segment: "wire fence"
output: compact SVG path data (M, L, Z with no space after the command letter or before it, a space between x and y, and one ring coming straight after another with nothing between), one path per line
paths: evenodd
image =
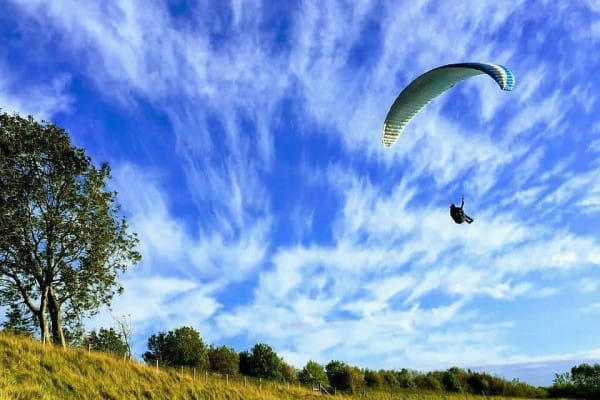
M508 397L498 396L489 396L484 393L477 395L469 393L461 393L451 394L412 388L392 388L383 386L376 388L364 386L351 393L338 390L334 387L327 387L320 384L303 384L297 381L289 382L284 379L276 380L265 379L238 374L225 374L193 368L181 367L177 368L161 366L157 363L153 366L142 361L138 361L141 365L158 370L175 372L183 377L191 377L191 379L205 384L216 383L246 388L250 386L260 389L267 388L278 390L303 389L334 396L345 395L345 397L350 394L354 397L365 399L421 400L506 400Z
M320 384L303 384L297 381L291 382L284 379L278 380L270 380L238 374L226 374L194 368L184 367L173 367L161 365L157 362L153 365L140 360L129 358L126 362L134 363L146 369L174 374L182 379L189 379L194 382L208 384L217 382L221 385L230 385L237 388L273 389L279 391L297 389L309 390L327 395L333 395L348 394L331 387L326 387ZM430 391L420 389L398 388L384 387L377 388L362 387L354 391L353 397L379 399L409 400L505 400L509 397L499 396L490 396L483 393L479 395L463 393L450 394L442 392ZM36 346L24 346L23 351L39 353L41 363L43 360L46 346L40 348ZM90 348L84 349L67 348L66 351L84 352L94 354L108 355L111 353L97 352ZM135 379L132 370L125 372Z

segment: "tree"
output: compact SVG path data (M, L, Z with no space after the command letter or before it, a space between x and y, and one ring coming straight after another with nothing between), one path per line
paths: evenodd
M27 316L25 311L20 307L20 304L10 304L9 309L6 314L7 320L2 323L2 330L16 335L28 337L33 337L32 318L31 316Z
M442 383L446 391L453 392L460 392L462 391L462 387L459 379L457 375L449 370L443 374L442 379Z
M97 333L94 329L85 337L82 343L83 347L93 350L111 353L117 356L122 357L126 355L128 350L127 344L121 334L111 327L110 329L100 328Z
M467 379L467 383L471 389L472 393L477 394L488 393L489 388L489 384L488 380L484 374L476 373L472 373Z
M575 388L572 381L570 372L568 372L561 374L555 374L552 387L549 388L549 393L551 397L575 398Z
M112 309L111 311L111 315L117 324L117 329L125 344L127 348L126 356L130 359L132 358L132 331L131 322L130 319L132 315L128 314L129 320L126 320L124 314L120 319L112 315Z
M239 372L239 355L234 349L226 346L215 347L211 345L208 351L208 357L211 370L220 373L234 375Z
M332 387L333 387L337 390L349 392L352 392L352 377L350 367L343 362L336 360L332 360L327 364L325 368L328 379Z
M254 346L249 354L250 357L249 362L249 375L266 379L276 379L280 377L280 359L268 344L259 343Z
M577 396L585 398L600 398L600 364L592 365L585 363L575 366L571 370L571 378L573 387Z
M161 365L165 364L168 365L167 359L168 361L171 356L169 353L167 338L167 332L160 332L150 336L147 343L148 351L145 352L142 357L147 363L152 364L158 361Z
M243 351L239 353L239 370L241 374L249 376L253 376L252 364L252 360L251 355L249 351Z
M178 367L182 366L191 367L198 367L202 369L208 369L209 363L207 349L198 332L191 327L181 327L166 333L160 332L156 335L152 335L148 341L148 351L143 355L143 359L148 363L153 363L157 361L162 364L173 367Z
M72 146L67 132L53 124L34 121L32 117L25 118L4 113L0 115L0 288L0 305L8 305L17 300L25 305L36 320L40 333L40 339L44 344L51 336L54 343L66 347L63 323L95 314L101 305L109 305L115 294L120 294L123 289L117 282L117 275L142 259L135 248L138 241L136 235L128 233L126 218L119 217L120 208L116 203L116 192L106 190L106 185L111 176L110 167L105 162L96 168L82 149Z
M279 375L284 382L294 383L298 381L298 371L291 365L285 362L283 358L279 358Z
M366 386L376 388L382 386L384 382L383 375L373 370L368 369L364 369L364 378Z
M397 380L400 387L405 388L414 388L416 385L415 380L412 373L408 369L404 368L397 373Z
M306 384L316 385L320 384L324 386L328 386L329 382L328 377L322 365L316 362L311 360L304 366L298 375L298 378L301 383Z
M350 391L354 394L358 392L365 387L365 377L363 371L357 367L353 366L348 368L348 372L350 376Z
M331 385L338 390L350 393L355 393L365 385L364 376L363 372L359 368L350 366L340 361L332 360L325 367L328 378Z
M390 387L392 388L397 387L399 386L399 382L397 376L397 375L394 371L390 370L380 370L379 373L385 385Z

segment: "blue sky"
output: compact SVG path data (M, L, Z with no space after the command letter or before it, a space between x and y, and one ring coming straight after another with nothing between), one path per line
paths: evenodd
M342 1L302 2L254 1L125 1L103 2L10 0L0 15L0 108L53 121L69 131L75 144L85 148L95 162L108 161L114 170L112 184L134 231L139 234L143 262L121 277L126 293L113 302L114 315L131 314L138 358L151 334L185 325L196 327L206 342L246 349L265 341L297 368L312 359L324 364L335 358L369 368L445 369L451 366L473 367L536 384L550 384L554 374L583 361L600 362L600 230L600 119L598 111L600 32L600 6L597 1L402 1L392 2ZM415 117L392 149L382 149L380 138L384 117L398 93L415 77L436 66L465 60L505 64L517 76L514 92L502 92L488 76L472 77L438 98ZM454 225L448 214L448 205L464 196L473 225ZM105 310L87 323L88 328L115 325Z

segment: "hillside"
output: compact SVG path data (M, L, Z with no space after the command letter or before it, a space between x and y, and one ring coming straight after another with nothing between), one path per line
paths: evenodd
M307 388L264 381L260 387L258 382L248 380L246 386L240 378L227 380L211 376L205 383L203 374L199 373L194 377L191 371L161 370L132 361L120 360L105 354L69 349L65 351L48 346L42 346L39 342L0 333L0 400L31 399L165 399L173 400L182 399L242 400L309 399L323 398L322 395ZM404 400L467 399L477 397L462 395L458 396L399 392L393 394L370 392L367 397L374 400L395 398ZM336 395L336 398L353 398L350 396Z

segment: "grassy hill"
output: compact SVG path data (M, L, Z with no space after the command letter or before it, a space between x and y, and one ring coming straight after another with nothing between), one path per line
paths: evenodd
M64 351L48 345L44 346L36 341L0 333L0 400L35 399L164 399L172 400L181 399L243 400L316 399L325 397L309 388L263 381L262 384L248 379L246 386L241 378L230 379L210 377L205 381L204 373L199 373L194 377L191 371L180 371L172 369L158 369L132 361L120 360L104 354L72 349ZM401 392L394 393L372 392L367 393L367 399L380 400L393 398L404 400L475 400L476 396L413 393ZM359 398L359 396L336 395L341 399Z

